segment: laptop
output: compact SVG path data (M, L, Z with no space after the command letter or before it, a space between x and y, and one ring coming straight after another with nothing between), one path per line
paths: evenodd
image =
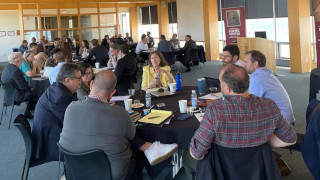
M49 78L49 75L52 70L54 67L50 67L46 66L44 68L44 72L42 76L43 77Z

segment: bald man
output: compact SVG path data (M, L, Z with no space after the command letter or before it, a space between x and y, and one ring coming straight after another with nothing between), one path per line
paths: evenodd
M127 111L122 107L114 105L110 105L109 101L114 93L116 92L115 88L117 81L116 77L113 72L106 70L98 73L91 87L90 95L83 101L72 102L67 109L65 115L65 120L63 126L63 130L60 136L60 144L67 150L73 152L83 152L96 149L100 149L104 151L108 157L110 162L112 174L112 179L130 179L133 175L133 171L139 175L141 175L143 164L143 156L134 158L136 156L140 156L142 150L152 166L170 157L178 147L177 144L162 144L158 142L151 143L147 142L135 135L135 126L129 116ZM133 152L131 149L133 146L138 148L133 148Z

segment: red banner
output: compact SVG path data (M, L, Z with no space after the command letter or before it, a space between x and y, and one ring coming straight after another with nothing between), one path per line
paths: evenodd
M245 15L245 11L244 7L236 7L232 8L223 8L222 10L222 14L225 26L226 42L227 45L231 44L229 43L234 43L236 42L238 37L246 37Z
M315 20L315 27L316 43L316 48L317 64L318 69L320 66L320 22L316 22Z

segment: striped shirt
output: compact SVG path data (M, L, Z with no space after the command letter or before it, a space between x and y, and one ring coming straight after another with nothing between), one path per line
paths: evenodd
M210 147L212 142L220 146L232 148L241 148L259 146L269 141L273 133L284 142L291 143L296 141L296 135L291 125L282 116L278 107L271 99L261 98L251 95L249 97L245 97L238 95L231 96L225 96L224 100L216 101L208 105L207 109L199 128L198 129L191 140L190 149L195 158L200 159L205 155Z

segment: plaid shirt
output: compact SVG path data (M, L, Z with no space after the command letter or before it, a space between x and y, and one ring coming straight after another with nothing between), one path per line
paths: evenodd
M261 98L251 95L249 97L245 97L238 95L234 95L232 96L226 96L224 100L216 101L208 105L207 109L199 128L198 129L191 140L190 149L195 158L200 159L205 155L210 147L212 142L220 146L232 148L241 148L258 146L269 141L273 133L284 142L291 143L296 141L296 135L292 127L282 116L278 107L272 100L265 98Z

